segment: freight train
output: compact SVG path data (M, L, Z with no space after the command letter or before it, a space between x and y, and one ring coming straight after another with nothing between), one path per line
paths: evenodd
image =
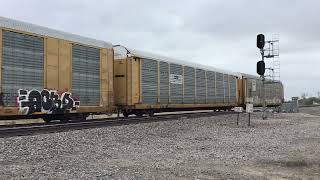
M107 42L84 37L2 17L0 19L0 119L42 118L47 122L56 119L66 121L74 119L83 120L90 114L109 114L117 111L122 113L126 117L132 114L139 116L146 114L151 116L156 112L206 109L217 110L229 110L236 106L244 106L249 100L256 106L262 106L262 82L259 77L240 73L236 73L201 65L191 63L139 51L126 49L125 55L115 54L115 46ZM265 85L266 91L265 95L267 104L271 106L279 106L283 101L283 84L279 81L269 81Z

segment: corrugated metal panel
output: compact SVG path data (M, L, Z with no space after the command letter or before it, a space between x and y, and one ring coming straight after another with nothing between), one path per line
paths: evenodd
M236 102L237 90L236 88L237 86L236 82L237 83L236 77L232 76L229 76L230 92L230 98L229 98L231 103L235 103Z
M224 90L223 75L222 73L218 73L217 71L216 76L216 102L219 103L223 103L224 101Z
M100 102L100 50L96 48L89 47L77 45L73 45L72 50L72 88L73 96L80 100L82 106L99 106Z
M8 28L10 29L22 31L31 33L39 35L57 38L71 41L89 45L105 48L112 48L112 44L102 41L89 38L76 35L69 33L64 32L36 25L24 22L11 19L3 17L0 17L0 27Z
M171 103L176 104L182 104L183 102L183 84L178 84L170 82L170 93ZM182 76L182 65L174 64L170 64L170 72L171 76L172 74Z
M191 67L185 66L184 69L184 100L183 100L185 104L191 104L195 103L195 69Z
M157 103L158 91L158 62L154 60L147 59L143 59L142 67L141 71L142 77L142 102L146 104L153 104Z
M262 104L262 100L261 102L263 96L262 81L258 79L247 79L247 97L253 98L253 103L254 105L258 104ZM254 90L253 86L253 81L255 81L256 87Z
M18 95L18 90L20 89L33 90L31 89L42 90L43 88L43 81L44 43L43 38L36 37L17 33L4 31L3 34L3 43L2 66L2 91L4 96L3 98L5 106L16 106L16 99Z
M247 92L246 97L250 98L253 97L252 82L252 80L251 79L247 79L246 82L246 86Z
M207 71L207 99L208 103L214 103L215 101L215 72L209 71Z
M212 71L221 73L226 74L228 74L236 76L241 77L241 75L242 74L229 71L216 68L205 65L198 64L190 62L191 61L186 61L172 58L159 55L147 52L137 50L128 48L129 52L130 50L130 55L137 57L150 59L154 60L163 61L174 64L196 68L201 69L208 71Z
M160 75L160 103L165 104L167 104L169 101L169 64L165 62L161 62L159 63Z
M206 102L206 83L205 70L199 69L197 69L196 72L196 102L200 104L205 104Z
M224 101L226 103L230 102L229 101L229 85L228 76L229 75L225 74L223 76L223 82L224 80L223 86L224 84L224 91L225 95L224 98L225 96Z
M263 105L263 95L264 97L263 88L263 84L262 80L257 77L249 75L246 75L247 79L247 85L246 83L247 89L247 97L252 97L254 102L253 101L254 105ZM282 97L282 87L281 83L277 81L272 83L268 80L267 79L265 86L265 93L267 105L278 103L281 103ZM252 82L255 81L256 87L256 91L253 90Z
M264 97L263 90L263 82L260 80L256 80L256 92L254 93L255 97L254 99L256 100L254 101L260 104L263 104L263 95Z
M272 93L272 84L265 84L265 91L266 97L265 95L266 99L266 100L271 99Z

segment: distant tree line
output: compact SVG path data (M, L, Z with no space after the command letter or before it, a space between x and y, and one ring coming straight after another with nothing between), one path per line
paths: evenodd
M319 104L320 106L320 92L317 93L318 97L308 97L308 95L309 94L305 93L302 94L300 99L299 100L299 105L302 106L300 105L304 106L313 105L317 105Z

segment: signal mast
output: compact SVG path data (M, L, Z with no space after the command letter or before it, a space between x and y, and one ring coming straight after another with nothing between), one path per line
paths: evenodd
M257 64L257 74L259 74L262 80L263 87L263 112L262 119L267 119L266 108L267 104L266 103L266 97L265 88L266 80L265 71L266 69L270 71L270 75L269 75L272 81L280 80L280 72L279 51L279 38L273 37L271 41L265 41L265 36L262 34L258 34L257 37L257 41L256 46L260 49L260 53L262 58ZM266 68L265 65L265 58L272 58L273 60L273 67ZM264 49L266 42L268 44L268 48ZM265 54L266 51L266 56ZM269 82L272 83L274 82Z

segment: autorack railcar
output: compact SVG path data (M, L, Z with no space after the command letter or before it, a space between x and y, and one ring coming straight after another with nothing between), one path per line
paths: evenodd
M41 117L48 121L55 119L62 119L67 120L71 118L83 119L90 113L103 113L112 112L113 108L113 51L112 44L102 41L79 36L27 23L6 18L0 17L0 91L0 117L3 119Z
M75 119L84 119L90 114L104 114L113 113L116 108L126 116L133 114L140 116L144 114L152 115L156 112L209 109L216 110L229 110L236 106L243 106L251 100L255 106L262 106L262 93L261 78L254 76L232 72L144 52L126 49L127 53L123 56L114 55L114 48L111 43L84 37L6 18L0 16L0 119L42 118L48 122L54 119L64 120ZM266 86L266 97L267 105L277 106L281 105L283 98L283 86L281 82L270 81Z
M125 116L132 114L139 116L146 114L152 115L155 112L191 110L209 109L216 110L224 109L225 110L233 108L239 104L239 96L240 92L237 87L237 80L241 77L239 73L230 72L214 68L165 57L135 50L129 50L128 56L117 55L114 62L115 82L115 103Z
M246 74L241 74L242 78L240 79L239 83L241 83L242 88L241 92L242 92L241 98L242 96L244 98L240 100L244 105L247 103L251 103L256 107L263 106L264 99L265 99L266 105L269 106L280 106L284 101L284 90L283 85L281 81L275 81L270 79L266 79L263 86L263 82L261 78L257 76Z

